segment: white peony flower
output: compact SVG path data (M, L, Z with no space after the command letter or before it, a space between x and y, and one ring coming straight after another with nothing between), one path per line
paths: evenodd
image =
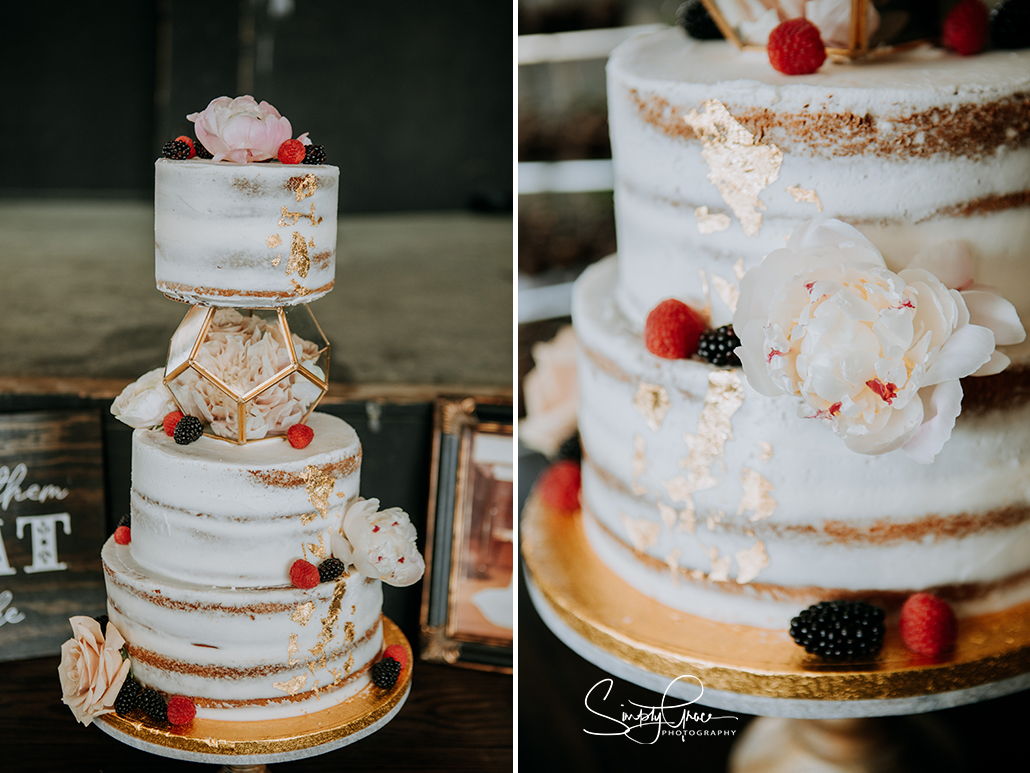
M161 424L166 414L177 409L170 393L163 383L163 368L158 368L147 373L134 382L125 387L113 403L110 410L117 419L134 428L150 428Z
M359 499L351 504L343 518L340 529L331 536L331 549L334 556L348 565L352 565L363 575L379 579L388 584L399 587L411 585L421 579L426 565L416 546L417 533L407 514L397 507L379 511L379 499Z
M835 219L818 218L795 229L785 248L773 251L743 278L733 325L742 345L737 350L750 386L766 396L793 395L800 397L799 416L824 420L853 452L878 455L901 447L916 462L931 463L949 437L962 405L960 378L1000 373L1010 362L995 346L1020 343L1026 335L1014 307L1000 296L972 285L972 258L963 244L952 241L921 252L898 274L888 270L880 252L854 228Z

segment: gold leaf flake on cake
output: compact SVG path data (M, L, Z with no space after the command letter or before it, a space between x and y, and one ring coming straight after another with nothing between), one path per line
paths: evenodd
M678 531L685 531L689 533L694 533L696 528L696 517L692 498L688 498L686 506L679 514L679 518Z
M302 177L294 177L289 179L287 186L293 191L298 202L313 195L318 189L317 178L312 172Z
M646 424L651 430L656 431L660 428L663 418L671 406L664 386L640 382L633 400L633 406L644 419Z
M621 513L620 517L629 538L634 548L642 552L657 543L660 531L660 524L644 519L634 519Z
M269 249L274 249L282 244L281 236L277 233L265 237Z
M742 280L746 273L744 266L744 258L740 258L733 264L733 271L734 275L738 281Z
M688 482L684 476L678 475L671 479L662 483L668 493L670 498L675 502L692 502L691 489Z
M322 221L322 217L316 215L315 206L313 203L309 213L297 212L289 211L285 206L281 207L280 219L277 223L278 228L283 228L294 225L302 218L307 218L313 227L317 227Z
M709 374L709 385L695 435L685 434L684 439L689 446L688 456L680 461L680 467L688 469L688 484L690 491L695 492L713 488L718 482L711 473L712 464L723 457L726 442L732 438L732 418L744 401L744 391L738 372L733 370L716 370Z
M288 655L288 665L293 666L300 662L299 658L297 658L297 654L299 651L298 636L294 633L289 634Z
M295 272L302 278L306 278L310 268L310 259L307 245L302 235L298 231L293 231L289 259L286 269L287 277Z
M333 676L333 684L339 684L342 680L342 673L340 669L336 668L331 668L327 671Z
M304 513L299 516L300 520L303 525L308 525L320 516L320 512L315 511L314 512Z
M336 582L333 595L326 615L321 621L322 627L315 645L309 652L316 658L320 656L334 636L342 602L342 598L347 585L340 578Z
M660 501L656 503L659 515L666 528L671 532L676 524L678 517L676 509Z
M768 462L772 457L773 452L772 445L768 440L758 440L758 460L764 462Z
M697 229L700 234L705 235L726 230L731 225L731 220L728 215L721 213L710 213L707 206L701 206L694 209L694 214L697 221Z
M785 189L794 199L797 203L808 203L815 204L820 212L823 210L820 199L815 190L802 188L798 186L790 186Z
M633 438L634 446L634 453L632 463L632 474L631 489L633 493L639 496L647 493L647 488L639 483L639 479L646 471L647 466L646 457L646 442L641 434L635 433Z
M352 671L354 664L354 658L352 652L348 657L344 664L344 673L348 674Z
M730 311L735 312L739 296L739 290L737 286L731 282L717 275L713 274L711 278L712 285L716 293Z
M665 556L665 562L669 569L673 579L678 583L679 575L679 566L678 559L681 553L680 548L675 548L670 553Z
M325 470L315 465L309 465L304 468L302 476L305 481L305 487L308 500L325 519L329 514L329 499L335 485L335 477Z
M312 236L308 241L308 245L309 249L314 249L315 247L315 242Z
M305 287L299 284L296 280L291 278L291 282L293 286L294 292L299 296L310 294L312 291L308 288Z
M296 694L305 687L307 680L307 674L300 674L285 682L274 682L273 687L291 696Z
M312 543L310 542L302 544L302 556L306 561L309 549L313 556L321 560L326 560L329 556L329 552L324 543L324 535L319 532L318 539L318 543Z
M274 267L279 265L281 261L281 254L277 254L273 260L272 261L272 266Z
M702 141L702 156L709 169L708 180L716 186L723 199L733 212L748 236L758 235L763 218L758 210L766 208L758 197L763 190L777 180L783 156L782 152L775 144L763 144L730 114L725 105L717 100L705 100L702 104L704 112L700 113L692 109L683 118Z
M749 468L743 468L741 479L743 491L738 510L736 515L741 515L748 511L754 512L749 521L754 522L767 518L772 515L778 504L771 494L774 488L766 478L756 471Z
M709 531L714 531L717 525L721 523L725 518L725 512L721 510L713 510L708 513L706 521L706 525Z
M737 551L735 555L738 567L736 580L737 584L745 584L756 578L762 570L768 567L769 559L763 542L758 541L750 548Z
M355 639L355 624L351 621L347 621L344 625L344 629L345 639L347 643L353 643Z
M294 622L296 622L303 626L308 624L315 608L314 602L309 601L298 604L291 614L290 619Z
M711 562L711 569L708 575L708 579L715 582L726 582L729 578L729 573L732 561L732 556L726 556L720 557L717 547L704 548Z

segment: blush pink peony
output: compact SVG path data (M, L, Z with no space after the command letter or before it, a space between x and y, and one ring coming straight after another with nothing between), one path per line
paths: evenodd
M195 124L196 136L208 151L213 154L213 161L229 160L238 163L256 162L277 158L279 146L292 137L292 125L273 106L266 102L257 103L252 96L241 96L233 99L224 96L212 100L204 111L188 115L187 119Z
M62 700L72 711L78 721L87 726L97 717L114 711L113 704L129 672L130 662L122 658L121 650L126 641L110 622L106 627L106 639L99 622L91 617L77 616L70 619L74 637L63 644L59 673L63 696Z
M878 250L857 229L837 220L821 218L803 224L792 234L785 248L775 250L744 276L733 324L742 344L737 349L750 387L767 396L791 395L800 398L798 416L824 420L851 450L864 454L881 454L899 448L918 463L931 463L948 439L961 408L962 392L959 378L999 373L1010 360L995 347L1024 341L1024 330L1012 303L973 284L973 259L964 244L950 241L921 252L900 272L890 272Z

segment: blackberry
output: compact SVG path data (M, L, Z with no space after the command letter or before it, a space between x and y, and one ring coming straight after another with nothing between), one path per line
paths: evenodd
M174 440L176 444L187 445L194 442L202 436L203 432L203 427L199 418L191 416L184 416L177 424L174 431Z
M326 160L326 155L323 145L313 144L305 147L305 156L302 163L312 165L318 165L325 164Z
M990 39L995 48L1016 49L1030 47L1030 0L1006 0L991 12L989 24Z
M731 366L740 366L740 361L734 350L740 343L740 339L735 335L732 324L728 324L713 330L705 331L700 337L698 345L698 355L704 360L718 367Z
M577 462L582 462L582 451L578 431L562 443L557 452L556 456L556 460L569 460Z
M194 139L194 149L198 158L207 159L213 158L213 154L209 151L206 148L198 139Z
M387 657L374 664L371 670L372 681L378 687L384 689L391 689L396 683L401 672L402 668L399 662L393 658Z
M124 716L130 714L137 705L137 700L143 689L142 685L135 679L131 677L127 677L120 690L114 702L114 708L117 713Z
M101 630L102 634L106 637L106 633L107 625L109 621L109 616L105 614L100 615L93 618L99 623Z
M125 526L131 528L132 525L131 520L131 513L125 513L119 521L118 526Z
M181 160L190 158L190 148L188 144L181 140L173 140L168 142L163 146L162 153L163 157L168 159Z
M152 688L143 688L137 695L135 702L135 706L141 710L151 720L157 722L163 722L167 721L167 705L162 695Z
M807 608L791 621L790 633L795 642L809 653L834 661L851 661L876 655L880 651L884 635L884 613L882 609L860 601L838 601L822 601Z
M333 581L342 575L345 569L344 563L339 559L335 557L330 557L321 563L318 567L319 581L322 582Z
M678 25L683 27L690 37L700 40L713 40L722 39L723 35L709 14L701 0L688 0L678 7L676 16Z

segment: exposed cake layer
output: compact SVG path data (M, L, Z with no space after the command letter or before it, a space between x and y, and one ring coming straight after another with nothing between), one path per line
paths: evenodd
M792 400L767 398L750 389L740 369L719 369L695 360L669 361L652 356L614 298L619 277L614 257L590 268L577 283L572 306L579 346L580 434L586 456L583 468L583 501L589 537L608 565L641 590L671 606L712 618L777 628L786 627L792 615L814 601L856 593L886 598L931 587L959 603L962 613L996 608L1030 596L1030 403L1013 401L1012 407L968 411L959 417L951 438L932 465L917 465L900 451L867 457L848 451L820 420L798 418Z
M315 434L307 448L295 449L282 437L239 445L204 436L190 445L179 445L162 430L135 430L133 440L131 508L132 518L131 556L147 571L193 583L239 588L282 585L287 581L290 565L300 557L316 563L328 556L330 528L338 528L345 509L358 496L362 447L355 431L343 420L316 411L307 422Z
M964 241L974 253L979 283L1000 287L1024 318L1030 318L1030 285L1022 280L1030 254L1030 51L1000 51L963 58L936 48L851 64L827 65L811 76L784 76L771 69L763 53L741 53L724 41L693 41L677 28L636 36L616 50L608 63L609 113L615 171L615 200L620 261L619 305L636 330L656 303L670 295L703 308L710 301L713 325L729 323L739 278L803 222L821 212L855 225L880 249L892 270L902 269L919 250L952 238Z
M275 162L241 164L197 159L181 160L159 159L156 163L155 200L155 231L156 281L158 289L170 297L193 304L254 308L283 306L310 302L330 291L334 283L335 271L339 169L328 165L285 165Z
M143 684L170 695L187 695L197 704L199 717L235 720L259 720L317 712L352 696L369 684L369 667L382 648L381 582L354 574L304 590L288 586L245 589L218 588L197 582L187 582L148 571L134 560L127 546L118 546L111 538L102 549L110 619L127 640L133 673Z

